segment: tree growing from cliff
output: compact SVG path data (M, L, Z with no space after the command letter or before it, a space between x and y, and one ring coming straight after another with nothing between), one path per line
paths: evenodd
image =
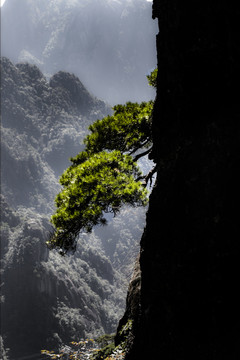
M54 229L47 243L50 248L58 248L63 255L70 250L76 250L76 240L81 231L91 232L94 226L100 224L104 225L107 221L105 216L108 212L116 215L124 204L135 206L143 206L147 204L147 191L146 186L154 171L143 175L138 167L137 162L140 158L147 155L151 150L152 141L151 130L151 117L153 106L153 102L129 103L113 106L114 114L97 121L89 127L90 133L85 139L85 150L81 152L75 157L70 159L72 164L62 175L60 179L62 189L55 199L56 207L56 212L51 218ZM153 86L157 74L155 70L148 78L149 84Z

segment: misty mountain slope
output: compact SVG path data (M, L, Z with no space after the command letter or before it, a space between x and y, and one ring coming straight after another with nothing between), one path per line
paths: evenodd
M151 20L151 4L145 0L121 0L117 1L95 0L74 0L70 1L54 0L6 0L2 10L2 55L9 57L13 62L25 61L36 64L46 74L50 76L60 70L72 72L78 76L94 94L112 104L123 103L129 100L134 101L148 100L154 97L154 91L147 85L146 76L156 65L155 35L157 31L157 25Z
M2 178L1 217L1 289L2 333L4 346L11 349L9 358L14 359L39 353L42 348L54 349L61 343L99 334L114 332L118 321L124 310L127 284L138 249L139 235L144 224L145 209L123 209L122 213L115 219L110 218L109 227L98 228L91 234L82 234L75 255L62 258L55 252L49 252L45 244L50 229L49 218L54 206L54 198L59 189L58 176L69 164L68 158L82 150L82 141L87 131L87 127L96 119L111 113L111 109L103 102L90 95L79 79L71 73L57 72L48 82L36 65L25 64L14 64L6 58L2 58L1 64L2 84L2 128L1 161Z
M46 214L52 210L53 198L58 188L57 177L70 163L68 159L78 153L82 147L82 141L91 122L110 113L111 109L103 102L90 95L78 78L71 74L62 72L55 74L48 82L36 66L27 64L18 64L14 66L8 59L3 58L1 63L2 75L2 162L2 171L4 175L2 182L2 192L7 196L9 204L14 206L21 205L33 206ZM47 199L43 204L40 200L43 196Z
M51 344L55 346L62 339L71 341L73 335L79 337L99 331L112 331L117 321L116 312L108 315L107 309L122 302L120 309L124 307L124 294L121 294L120 299L115 299L115 283L121 281L121 276L114 271L108 259L88 246L82 245L81 260L76 255L72 260L73 265L69 265L70 260L62 259L55 253L50 255L45 245L47 232L50 228L48 218L53 209L54 197L59 188L57 176L68 164L68 158L80 151L83 138L86 134L87 126L98 117L102 117L112 111L104 103L91 96L76 77L70 74L61 72L53 76L48 83L36 66L25 64L14 65L4 57L1 63L2 85L2 149L1 154L2 188L1 214L2 236L2 294L4 302L2 306L2 325L4 342L11 350L14 356L33 352ZM103 288L109 289L103 300ZM84 260L83 253L87 257L88 265ZM20 333L17 324L22 324ZM72 286L73 278L75 281L74 290ZM81 314L73 316L73 312Z
M145 218L146 208L132 208L127 206L123 208L118 216L109 222L108 226L95 228L95 233L98 237L100 242L100 249L102 249L111 262L112 266L120 272L129 281L131 277L134 264L139 251L139 240L141 237L145 223ZM96 240L92 245L96 245Z
M99 253L86 242L80 242L77 254L73 257L62 258L56 253L49 253L44 243L46 238L47 218L25 208L20 209L17 215L12 213L10 207L3 209L4 218L2 224L3 258L1 262L2 273L1 277L2 285L1 323L3 339L7 347L11 349L11 358L17 358L21 356L37 353L43 348L55 348L63 341L67 343L73 340L78 340L85 337L114 331L120 313L118 309L123 309L124 303L124 294L121 277L113 269L111 264L105 256ZM15 222L13 227L12 218Z

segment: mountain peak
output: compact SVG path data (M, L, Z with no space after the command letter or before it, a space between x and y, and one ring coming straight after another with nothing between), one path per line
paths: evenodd
M82 107L86 108L88 106L93 102L93 98L87 90L79 79L73 74L67 72L61 71L60 71L51 77L50 82L50 87L55 88L62 88L66 90L68 92L70 100L77 105L77 106L82 108Z
M155 97L155 92L148 85L145 75L156 67L156 56L155 35L157 31L157 23L152 21L152 15L151 4L144 0L26 0L7 0L2 10L2 55L6 56L16 63L20 61L35 63L48 78L59 71L64 71L76 74L87 87L91 93L113 105L117 103L124 103L128 101L146 101ZM141 18L141 26L138 25Z

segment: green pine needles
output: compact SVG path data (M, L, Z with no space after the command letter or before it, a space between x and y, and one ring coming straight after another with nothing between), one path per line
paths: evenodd
M91 232L93 227L100 224L104 225L107 221L105 216L108 212L116 215L124 204L135 206L146 206L148 199L146 184L150 176L142 174L136 162L140 158L148 154L151 150L152 139L151 134L151 117L153 106L153 101L138 103L129 102L124 105L117 105L113 108L114 114L97 121L89 127L90 133L85 139L85 150L81 152L75 157L71 159L72 164L62 175L60 179L62 190L55 198L56 212L51 218L54 229L47 242L49 248L59 248L62 255L70 250L74 251L76 247L76 240L81 231Z
M141 104L128 102L126 105L117 105L113 107L114 112L114 116L108 116L101 120L99 120L89 127L91 133L85 140L86 149L92 152L98 152L104 150L118 150L123 153L127 152L131 154L144 147L149 147L151 144L151 116L153 105L153 101L148 102L142 102Z

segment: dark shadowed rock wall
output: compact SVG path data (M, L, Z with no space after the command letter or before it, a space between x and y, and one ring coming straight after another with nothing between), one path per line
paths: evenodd
M158 63L159 70L157 94L153 122L154 147L151 156L158 165L157 183L151 195L146 227L141 242L140 262L142 275L141 280L140 310L134 315L133 342L126 358L133 360L150 359L173 360L198 359L205 360L240 359L240 297L239 293L240 257L240 233L239 220L240 180L238 172L240 153L239 84L240 63L239 28L239 11L232 1L200 1L154 0L153 5L153 16L158 18L160 31L157 37Z

